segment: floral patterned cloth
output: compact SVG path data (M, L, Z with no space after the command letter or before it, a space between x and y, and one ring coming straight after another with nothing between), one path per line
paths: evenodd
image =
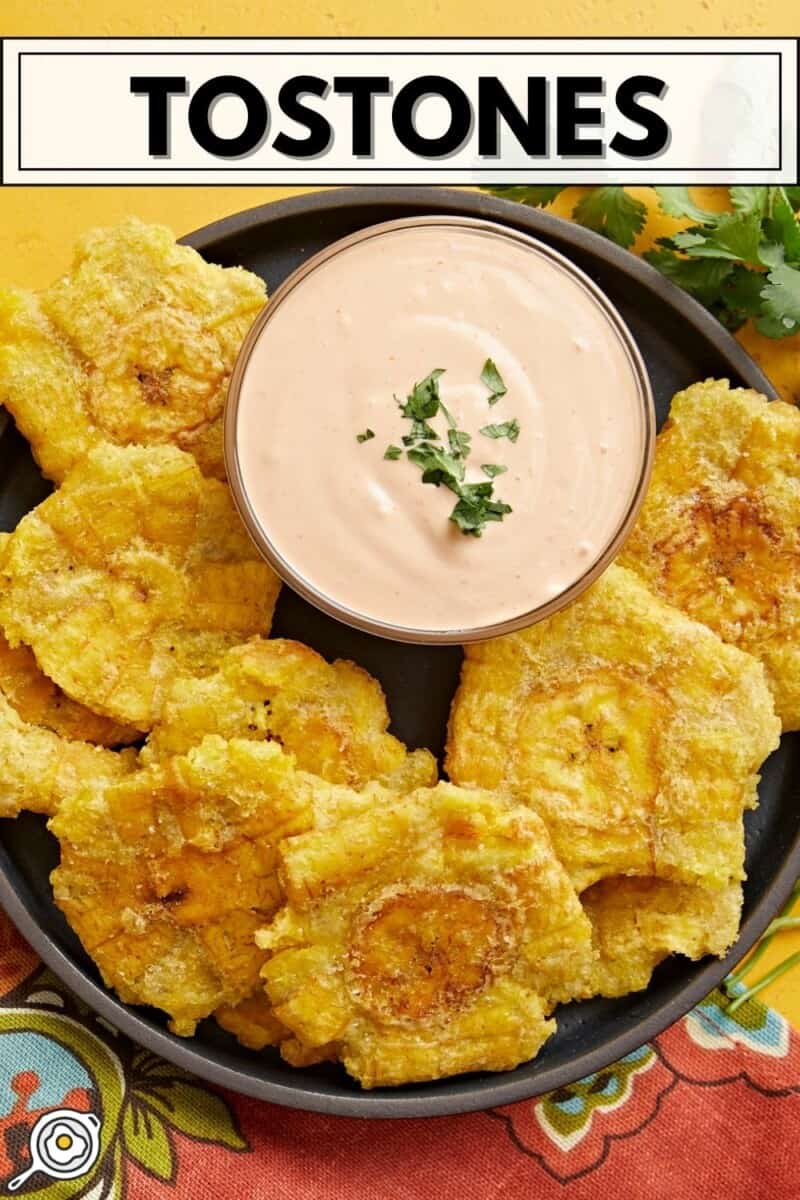
M365 1200L550 1200L557 1197L569 1200L789 1200L800 1195L800 1040L777 1013L752 1000L730 1017L718 992L661 1036L606 1070L540 1098L483 1113L436 1120L370 1122L300 1113L214 1090L136 1046L82 1006L38 960L0 912L0 1191L45 1200Z

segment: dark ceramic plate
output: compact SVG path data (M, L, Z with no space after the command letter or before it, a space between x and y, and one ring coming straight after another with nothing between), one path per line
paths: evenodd
M676 957L658 968L648 990L615 1001L597 1000L560 1009L558 1031L535 1062L504 1074L475 1074L428 1084L364 1092L338 1068L330 1065L296 1071L282 1063L275 1051L256 1053L245 1050L208 1020L190 1041L171 1036L160 1013L123 1005L101 985L98 974L52 902L48 876L57 859L57 845L40 818L27 814L15 821L0 822L0 902L49 966L95 1010L139 1043L208 1080L279 1104L351 1116L390 1117L450 1114L504 1104L559 1087L602 1068L659 1033L705 996L750 946L783 903L800 871L800 740L788 735L764 768L759 810L746 816L748 877L741 937L726 961L710 960L695 964ZM704 376L724 376L774 395L770 385L744 351L703 309L642 262L598 236L540 212L478 194L442 189L388 187L335 190L272 204L217 222L185 239L210 259L225 265L241 264L263 276L272 289L305 258L334 240L372 223L428 213L489 217L539 237L575 261L606 291L630 326L648 365L661 422L674 391ZM338 625L284 588L273 632L305 641L329 657L352 657L381 680L387 695L395 733L412 747L425 746L441 753L449 704L457 681L461 654L457 648L399 645ZM0 439L0 528L9 528L48 492L21 438L10 427Z

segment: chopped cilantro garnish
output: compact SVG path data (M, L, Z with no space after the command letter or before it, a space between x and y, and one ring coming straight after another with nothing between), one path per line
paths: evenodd
M375 437L375 432L368 427L364 432L357 434L356 439L358 443L363 443Z
M448 428L448 441L451 453L456 457L460 457L465 459L469 456L470 450L471 436L467 433L454 427Z
M501 521L504 516L512 512L511 506L492 497L493 485L488 483L466 484L460 489L458 501L449 517L465 535L481 536L486 523Z
M507 466L496 464L482 464L481 469L488 478L492 479L499 475L504 473L508 470Z
M435 416L439 410L440 402L438 390L438 380L445 370L436 368L426 378L415 384L411 393L401 407L403 415L415 421L424 421Z
M482 370L481 376L481 380L491 393L489 397L489 405L492 406L507 393L507 388L495 364L491 358L487 358Z
M507 438L513 443L516 442L520 432L520 427L516 417L511 420L497 424L492 424L485 426L480 429L480 433L492 439Z
M419 445L407 451L407 458L421 469L423 473L423 483L430 483L437 486L443 482L448 484L452 481L461 482L464 477L464 463L441 447L428 442L424 442Z
M471 434L458 428L457 420L440 398L438 380L444 373L443 369L436 369L416 384L403 403L395 398L403 416L411 422L410 432L401 438L408 461L420 468L423 484L447 487L457 498L450 518L465 535L481 536L486 523L501 521L512 508L494 497L493 482L465 483L466 463L471 451ZM487 386L498 391L490 399L490 403L506 392L505 385L491 360L487 360L482 377ZM515 441L519 431L518 422L512 421L503 426L491 427L505 432L489 436L507 436ZM447 445L431 423L441 412L447 426ZM403 454L399 446L391 445L385 451L384 458L395 461ZM507 468L487 466L482 469L489 478ZM493 374L487 378L490 367Z

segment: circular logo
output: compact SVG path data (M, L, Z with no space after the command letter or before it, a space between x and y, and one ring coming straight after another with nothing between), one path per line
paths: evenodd
M32 1129L29 1142L30 1165L7 1184L7 1191L13 1192L19 1189L25 1181L38 1172L55 1179L64 1180L77 1178L85 1174L97 1160L100 1150L100 1121L94 1113L87 1113L65 1108L60 1108L45 1113L39 1117Z

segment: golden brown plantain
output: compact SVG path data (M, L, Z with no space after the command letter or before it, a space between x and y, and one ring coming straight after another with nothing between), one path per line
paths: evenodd
M224 737L275 740L295 756L299 766L330 781L357 788L374 779L403 791L436 783L437 769L433 756L425 749L409 753L401 742L387 732L389 717L380 684L361 668L345 660L330 664L308 646L287 639L255 639L227 651L215 673L202 678L180 676L174 680L163 706L161 717L143 752L144 762L187 751L207 734L216 733Z
M506 1070L534 1056L556 1025L545 1017L555 994L580 978L592 953L589 924L537 814L498 795L441 784L401 797L386 791L379 806L364 796L358 803L341 788L318 816L315 830L287 839L280 847L281 876L289 901L269 928L258 934L259 946L274 952L262 970L277 1019L293 1033L281 1046L290 1063L306 1062L335 1053L365 1088L436 1078L472 1070Z
M0 559L0 623L13 647L21 642L31 647L42 670L72 698L109 717L145 730L151 728L174 677L181 672L200 673L213 670L225 649L256 633L268 632L279 583L249 540L224 484L203 477L192 457L170 446L121 448L108 445L92 452L63 485L20 522Z
M618 997L647 987L655 966L671 954L678 953L695 960L711 954L722 958L737 937L742 903L741 885L737 883L717 890L649 878L608 877L584 892L580 899L590 920L597 957L588 966L582 980L571 982L558 996L558 1000L585 999L598 994L609 997Z
M654 596L632 572L613 565L578 601L552 617L519 633L467 648L461 683L451 713L447 760L450 776L457 784L510 788L517 798L533 805L547 824L557 852L579 892L607 875L644 875L722 888L743 878L742 810L755 802L759 766L778 741L779 727L761 664Z
M135 751L126 750L119 753L82 741L66 739L48 729L26 722L0 693L0 817L13 817L23 810L53 815L64 800L89 783L112 780L124 776L135 769L137 758Z
M102 444L172 444L195 455L204 473L223 479L222 415L231 369L244 336L267 297L261 280L239 267L224 269L206 263L193 249L176 244L170 230L131 219L114 228L92 230L77 242L71 272L39 294L13 289L0 290L0 401L10 410L46 476L60 483L92 447Z
M151 1004L168 1012L175 1033L190 1036L198 1021L224 1006L224 1016L255 992L265 954L255 946L254 931L273 915L282 897L276 874L275 846L281 838L309 827L315 790L330 786L295 771L292 759L275 744L207 738L185 756L151 766L115 783L89 782L84 790L63 803L49 826L61 842L61 864L51 875L55 899L109 984L126 1003ZM248 1012L237 1013L240 1032Z
M730 388L727 381L708 380L674 396L669 420L658 438L654 471L643 509L619 560L636 572L661 596L716 631L722 639L752 653L763 662L784 729L800 729L800 413L792 404L770 402L756 392Z

